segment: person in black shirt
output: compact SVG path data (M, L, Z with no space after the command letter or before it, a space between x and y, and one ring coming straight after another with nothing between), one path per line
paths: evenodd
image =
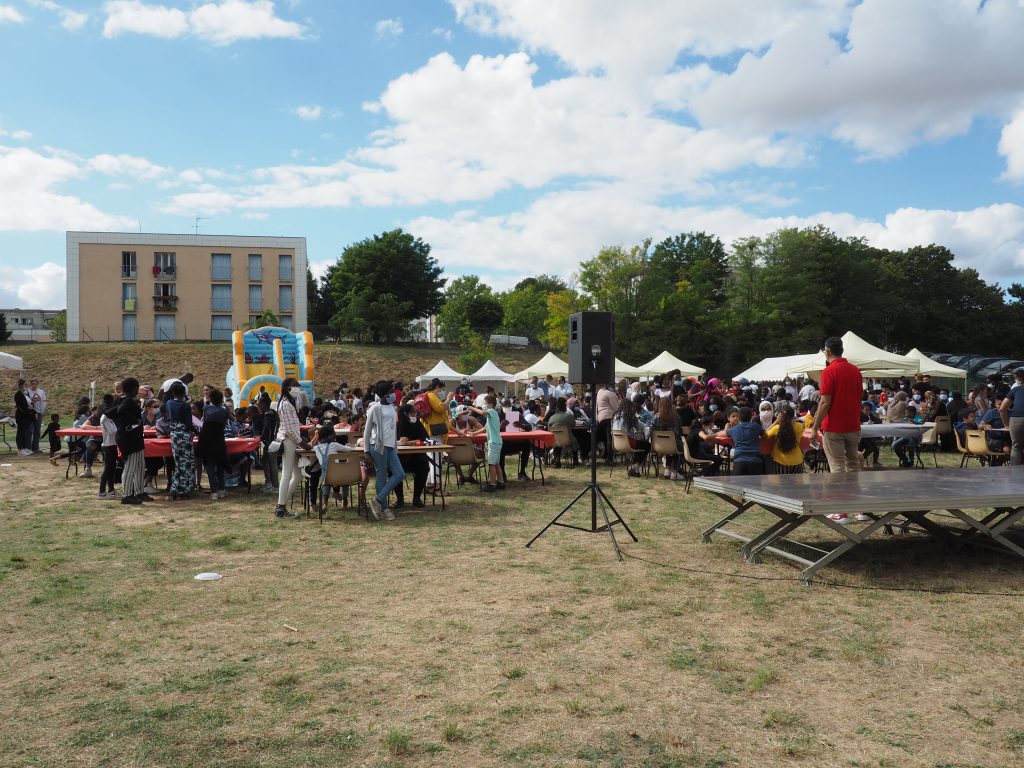
M397 420L396 428L399 446L426 440L429 436L426 429L417 414L413 404L408 403L401 408ZM425 506L423 494L429 472L428 457L424 454L399 455L399 459L405 472L413 475L413 495L412 506L417 507ZM404 493L403 484L399 483L394 489L396 496L396 508L404 507Z
M61 427L59 414L55 413L51 413L51 419L46 428L43 432L40 437L49 437L50 455L51 458L60 453L61 449L60 438L56 433Z
M139 382L130 376L121 382L122 395L112 406L108 415L117 425L117 445L121 452L123 462L121 504L140 504L145 501L153 501L152 497L144 492L144 444L141 407L138 400Z

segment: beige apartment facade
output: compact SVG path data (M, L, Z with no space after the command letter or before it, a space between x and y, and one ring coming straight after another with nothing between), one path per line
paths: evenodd
M281 325L297 332L306 330L307 305L306 284L307 256L305 238L78 232L67 232L67 341L229 340L233 331L244 327L264 310L271 310L281 318Z

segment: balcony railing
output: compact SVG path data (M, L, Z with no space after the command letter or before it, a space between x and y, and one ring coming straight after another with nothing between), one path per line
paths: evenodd
M154 310L162 312L169 311L176 311L178 296L153 296L154 306Z
M176 279L176 266L172 265L167 266L154 266L152 269L154 280L168 281L172 281Z

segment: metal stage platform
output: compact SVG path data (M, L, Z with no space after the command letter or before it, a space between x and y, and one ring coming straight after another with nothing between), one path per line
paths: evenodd
M695 478L694 485L732 504L735 509L701 534L703 542L709 542L713 534L726 535L744 542L741 552L748 561L756 563L764 550L807 566L800 576L803 583L811 583L816 572L881 530L891 533L897 527L907 530L912 525L951 544L972 543L995 545L1024 558L1024 550L1005 535L1008 529L1024 515L1024 466L1006 466L972 469L941 469L861 472L846 474L809 474ZM834 549L824 550L787 539L794 531L811 521L827 526L842 536L842 541ZM757 506L775 515L778 521L752 537L727 526ZM829 513L863 514L872 519L868 522L843 525L828 519ZM940 524L929 514L944 511L964 525ZM783 544L796 548L817 559L810 559L783 548ZM980 516L968 515L967 510L983 510Z

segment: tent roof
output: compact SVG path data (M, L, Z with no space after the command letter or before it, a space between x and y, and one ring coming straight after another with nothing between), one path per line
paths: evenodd
M549 375L556 376L568 376L568 364L549 351L535 364L515 374L515 380L527 380L534 376L540 377Z
M430 371L417 377L417 381L421 386L424 381L429 382L432 378L437 378L443 381L460 381L465 375L455 371L441 359Z
M492 381L511 382L515 380L515 375L506 373L501 369L489 359L488 359L484 365L469 377L471 381Z
M967 371L940 363L927 357L915 347L906 355L908 358L917 359L920 365L920 373L924 375L961 379L966 379L968 375Z
M638 378L647 374L642 369L630 365L617 358L615 360L615 378Z
M844 357L867 375L884 376L897 376L918 373L921 365L918 360L886 351L868 343L849 330L842 338L844 347ZM825 357L823 352L792 361L787 368L790 374L806 373L811 375L821 373L825 366Z
M17 356L8 353L0 352L0 369L10 369L20 371L24 370L24 366L23 359Z
M637 366L640 375L649 376L661 375L678 368L683 376L698 376L705 373L706 369L695 366L679 359L667 351L664 351L645 365Z
M798 360L814 357L813 355L802 354L779 357L769 357L764 359L742 372L733 377L733 379L745 378L752 382L781 381L790 375L789 364Z

